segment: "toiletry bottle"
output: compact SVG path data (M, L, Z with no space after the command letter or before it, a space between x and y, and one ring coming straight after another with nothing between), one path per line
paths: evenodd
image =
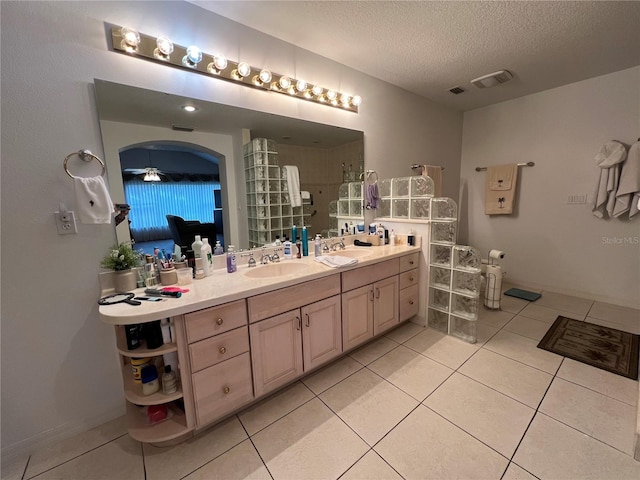
M220 243L220 241L216 241L216 243L214 249L214 255L222 255L224 252L223 248Z
M389 245L391 246L395 246L396 244L396 236L394 230L392 229L390 234L389 241Z
M407 243L410 247L411 246L415 245L415 237L413 229L410 229L407 238Z
M275 241L275 246L281 246L282 244L281 239L280 241L280 237L281 236L277 235Z
M286 240L283 245L284 245L284 258L287 259L291 259L292 257L292 244L290 241Z
M154 393L158 391L160 387L158 376L157 368L153 363L142 368L141 376L142 388L142 394L146 396Z
M348 232L350 234L354 234L356 233L355 229L357 228L353 225L353 222L351 222L349 223Z
M193 243L192 244L192 249L194 252L195 258L200 258L201 256L201 250L203 243L201 240L201 236L199 235L195 235L195 239Z
M195 259L195 271L194 278L196 279L200 279L205 278L204 266L204 262L205 263L203 258L200 257Z
M382 224L379 224L376 232L378 237L379 237L379 241L378 245L384 245L384 228Z
M321 246L321 238L320 234L316 234L316 236L314 242L314 255L317 257L322 255Z
M296 240L295 245L297 250L296 251L296 258L301 258L301 249L302 247L301 242L302 244L301 240Z
M203 268L205 276L209 276L213 274L213 269L212 250L211 246L207 238L202 238L203 245L201 250L201 254L203 261Z
M297 229L296 225L293 225L291 231L291 242L294 243L296 242L297 238Z
M303 226L302 231L302 255L304 256L308 256L308 236L306 226Z
M162 376L162 394L169 394L173 393L177 391L177 382L176 373L172 370L171 365L166 365L164 368L164 372Z
M236 257L233 244L228 246L227 259L227 272L229 273L237 272Z

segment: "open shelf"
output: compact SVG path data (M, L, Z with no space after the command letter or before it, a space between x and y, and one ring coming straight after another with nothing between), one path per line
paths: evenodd
M126 399L130 402L139 405L154 405L168 403L179 399L183 397L183 393L179 384L178 386L178 390L171 394L162 394L162 388L156 393L149 395L142 395L142 384L134 382L130 364L127 364L122 367L122 372L124 391Z
M140 411L140 407L127 402L126 409L126 418L129 435L134 439L141 442L150 443L157 443L172 440L187 434L194 429L187 426L185 413L179 408L172 404L168 406L173 415L169 418L161 422L154 424L148 424L146 416Z
M116 338L117 348L120 354L127 357L143 358L146 357L159 356L168 353L177 351L177 346L175 343L165 344L155 349L148 349L143 339L141 342L141 346L133 350L128 350L127 347L125 332L123 326L116 326Z

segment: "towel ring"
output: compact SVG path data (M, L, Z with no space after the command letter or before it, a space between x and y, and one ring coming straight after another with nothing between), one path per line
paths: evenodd
M70 172L67 165L70 158L76 155L86 162L90 162L93 160L97 161L102 167L102 177L106 172L106 168L104 162L100 158L93 154L88 150L82 150L80 151L71 153L65 157L63 164L64 169L68 176L73 179L78 178L73 175Z
M367 181L370 181L371 176L374 175L375 175L375 179L374 183L378 181L378 175L376 171L374 170L367 170L366 175L367 173Z

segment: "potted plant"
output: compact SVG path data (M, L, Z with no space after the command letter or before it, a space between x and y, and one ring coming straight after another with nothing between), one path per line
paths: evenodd
M133 269L140 266L143 256L143 252L134 250L130 244L124 242L117 245L112 246L101 262L100 266L114 271L114 287L116 292L127 292L136 288L137 284L137 274Z

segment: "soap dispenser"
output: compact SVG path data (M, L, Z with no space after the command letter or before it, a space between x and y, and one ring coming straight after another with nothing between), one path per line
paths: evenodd
M233 244L228 246L227 259L227 271L228 273L232 273L237 271L236 257Z

